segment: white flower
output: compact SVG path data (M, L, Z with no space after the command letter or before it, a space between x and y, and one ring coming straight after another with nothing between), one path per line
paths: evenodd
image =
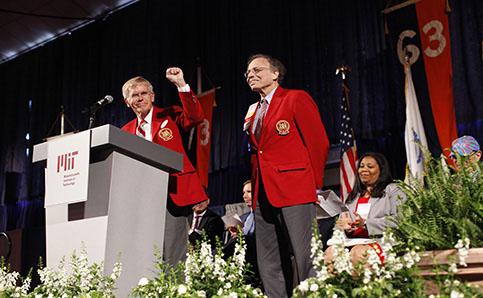
M187 292L187 287L182 284L180 286L179 284L178 290L179 291L177 291L179 295L181 295Z
M367 250L367 260L366 262L369 267L372 268L373 273L374 271L375 276L379 277L381 273L381 261L379 257L374 249L371 249ZM366 276L366 271L365 274Z
M455 263L451 263L448 269L448 272L453 273L457 273L458 270L456 265Z
M225 284L225 288L227 289L231 288L231 284L232 283L228 282Z
M309 285L307 281L302 281L299 286L299 289L303 292L307 292L309 288Z
M415 251L411 251L407 253L403 256L403 258L406 263L406 267L409 268L410 268L418 262L420 261L420 257Z
M453 298L464 298L464 295L463 294L458 292L454 290L452 290L450 294L450 297Z
M364 271L364 275L363 282L364 284L368 284L370 282L372 274L372 272L369 268L365 268Z
M447 278L444 282L444 286L446 287L450 287L451 283L452 282L448 279Z
M458 263L462 266L467 266L466 261L466 260L468 257L470 242L469 238L465 238L464 240L460 239L455 246L456 250L457 248Z
M228 297L231 298L238 298L238 296L236 292L231 292Z
M336 229L333 234L334 243L334 255L335 257L333 262L333 266L336 270L338 274L345 272L351 274L353 269L353 265L350 261L350 254L349 250L345 246L345 235L343 231Z
M197 293L198 297L204 297L202 298L206 297L206 292L204 291L198 291Z
M144 277L140 279L138 283L139 286L143 286L148 284L149 282L150 281L146 278Z
M315 292L319 289L319 287L317 283L313 283L312 285L311 283L310 290L310 291Z

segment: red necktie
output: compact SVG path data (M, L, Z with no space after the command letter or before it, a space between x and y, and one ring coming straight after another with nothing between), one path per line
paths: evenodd
M199 224L201 216L196 215L195 218L195 223L193 229L194 230L198 229Z
M145 138L146 133L144 129L144 124L148 122L147 121L143 119L139 125L138 124L137 131L137 135L141 137Z
M268 104L267 100L263 98L261 101L260 107L260 111L258 119L256 124L255 131L254 135L258 143L261 135L262 125L268 106Z

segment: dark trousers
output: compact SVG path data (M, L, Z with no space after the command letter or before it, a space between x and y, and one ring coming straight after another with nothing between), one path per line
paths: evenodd
M318 222L319 231L323 245L323 250L327 249L327 241L332 237L335 224L335 218L337 217L332 217L328 218L320 219Z
M312 265L311 250L312 225L315 218L315 209L314 204L304 204L278 208L272 206L269 202L262 185L260 185L255 215L255 230L257 253L258 267L265 291L268 297L273 298L281 298L291 296L293 288L292 266L290 258L292 253L294 255L298 276L300 281L305 280L306 278L315 276L315 272Z
M167 205L165 225L165 231L163 249L163 261L167 262L170 266L175 267L180 261L184 263L188 249L188 229L186 216L192 212L191 206L185 206L181 207L174 204L170 197L167 200Z

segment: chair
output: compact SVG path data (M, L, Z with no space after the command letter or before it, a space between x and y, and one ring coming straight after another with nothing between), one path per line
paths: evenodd
M5 263L9 258L11 253L11 247L12 245L11 240L9 236L6 232L0 232L0 256L4 259Z

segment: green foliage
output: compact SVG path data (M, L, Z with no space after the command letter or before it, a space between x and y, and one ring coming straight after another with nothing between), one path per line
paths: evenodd
M408 183L402 183L401 189L406 193L407 197L406 201L401 207L398 219L398 227L395 231L396 237L407 243L415 245L425 250L451 249L458 239L469 238L472 246L477 247L483 246L483 172L479 164L471 164L463 157L457 156L460 164L468 164L459 172L451 174L445 160L435 160L426 149L426 172L424 176L425 186L411 176Z
M136 297L179 297L264 297L260 289L252 287L246 284L244 277L246 272L245 261L245 255L246 247L243 236L239 235L235 250L234 255L225 260L221 249L221 245L218 241L217 248L217 253L212 253L211 245L204 240L200 244L189 250L186 262L178 264L177 268L169 268L163 263L162 256L157 248L155 254L157 258L156 268L158 271L156 276L151 279L145 277L141 278L138 284L131 292L131 296Z
M142 278L137 285L131 292L130 296L137 297L175 297L178 291L177 285L183 283L183 264L181 263L176 267L172 267L163 262L163 257L157 246L155 246L155 255L157 260L154 265L156 269L157 275L152 279Z

